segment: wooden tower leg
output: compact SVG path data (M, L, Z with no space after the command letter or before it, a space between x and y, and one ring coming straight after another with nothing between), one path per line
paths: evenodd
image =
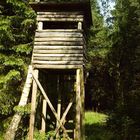
M61 115L61 99L60 86L60 78L58 74L57 79L57 88L58 98L57 111L58 117L60 121ZM56 129L59 125L58 119L56 123ZM56 136L57 140L59 137L59 130Z
M33 81L32 93L31 106L31 111L30 118L29 133L29 140L33 140L34 127L35 121L35 117L36 103L37 88L37 85L34 79ZM38 70L35 70L33 71L36 78L38 78Z
M44 98L43 100L42 113L42 120L41 131L44 132L46 131L46 120L47 106L47 102Z
M81 90L81 140L85 140L85 92L84 79L84 71L82 67L80 75Z
M80 122L81 110L81 103L80 90L81 92L80 85L80 69L77 69L76 72L76 121L75 136L75 140L81 140L81 131L80 126L81 120Z

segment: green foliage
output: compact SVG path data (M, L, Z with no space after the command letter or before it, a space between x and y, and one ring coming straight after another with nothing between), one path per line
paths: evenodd
M36 15L33 10L29 7L28 3L26 3L20 0L6 0L3 2L5 3L0 5L0 14L1 12L0 21L0 119L2 123L1 126L4 126L6 123L6 121L14 112L13 108L18 102L20 98L22 91L23 84L25 80L26 74L27 66L30 62L32 49L32 44L34 36L34 30L36 27L35 19ZM7 127L2 127L0 131L4 131Z
M4 130L8 128L10 122L12 117L8 117L8 118L0 122L0 133L1 133L0 137L1 135L0 139L2 137L3 139L3 132L2 134L3 130Z
M140 111L137 109L140 107L140 103L138 102L140 95L140 90L138 86L140 85L139 80L140 82L139 75L140 75L138 66L139 64L139 59L140 59L138 55L140 39L139 33L140 25L139 19L140 15L139 16L138 12L140 9L140 3L136 0L127 0L129 1L118 0L116 3L116 8L113 12L114 18L115 16L114 25L114 31L111 37L113 44L112 43L113 48L110 53L108 58L108 62L110 74L110 79L112 82L113 89L112 96L114 96L114 103L113 114L110 119L110 123L112 124L113 129L117 131L120 135L121 136L117 139L139 139L140 137L139 133L140 131L138 127L140 120L139 122Z
M54 137L54 131L50 131L46 133L42 132L39 132L37 129L34 134L34 138L37 140L42 140L51 139L49 138Z
M2 133L0 131L0 140L3 140L4 138Z
M88 97L87 104L90 99L92 103L96 101L100 104L99 109L104 110L108 109L111 113L108 124L116 134L115 136L105 125L106 116L94 113L86 113L86 132L87 138L92 140L97 139L106 140L113 139L113 135L116 139L131 140L140 139L140 102L139 104L140 98L140 72L139 74L140 67L139 63L140 57L140 37L139 33L140 29L140 24L139 20L140 16L140 2L137 0L116 0L115 10L112 11L113 16L112 20L107 14L108 8L107 4L109 0L101 0L102 4L104 7L104 14L109 22L113 22L113 24L105 24L103 15L101 13L97 0L91 0L93 19L93 26L90 30L87 52L88 61L87 66L90 74L87 80L87 87L86 89ZM27 3L20 0L3 0L3 4L0 5L0 82L0 140L3 132L7 127L11 118L9 117L16 111L26 116L29 112L29 106L24 107L24 108L16 106L19 100L26 75L27 66L30 62L35 28L36 28L35 17L37 17ZM53 131L46 134L37 131L35 134L35 138L40 140L42 139L46 139L53 135ZM25 129L21 126L20 126L21 132ZM18 138L22 137L20 132ZM95 133L91 135L94 131Z
M35 139L38 140L46 140L47 138L45 133L43 132L36 131L34 134Z
M18 96L17 98L17 93L16 95L14 90L12 90L14 85L13 83L13 86L10 82L9 84L4 85L3 89L0 90L0 106L1 104L0 108L0 112L1 116L6 115L8 115L12 113L12 109L16 101L17 102L19 98ZM9 86L9 88L6 87Z
M105 122L106 124L106 121L108 117L108 116L102 113L92 112L88 112L88 110L85 114L85 123L90 125L91 124L102 124L102 126Z
M87 67L92 66L94 62L94 58L96 57L105 58L107 55L109 51L111 46L111 42L108 37L110 35L110 31L108 27L104 24L104 20L102 15L101 14L99 6L96 0L92 0L91 2L92 14L93 12L92 16L93 22L94 23L90 30L89 35L88 47L87 52L88 59L88 63Z
M18 82L19 79L20 81L21 75L20 77L20 72L15 70L10 70L6 76L5 76L3 80L4 80L4 86L8 85L13 84L14 80L16 82ZM12 80L12 84L11 82Z
M14 111L20 113L18 114L25 115L30 114L31 106L32 105L28 104L23 107L24 106L16 106L14 107Z
M140 16L140 4L138 0L130 0L126 1L122 0L117 0L115 8L112 12L113 16L113 22L112 26L105 26L102 21L102 17L99 13L99 11L96 1L93 1L92 9L94 9L93 14L93 18L94 24L91 30L89 41L88 56L89 61L88 66L90 74L87 83L87 91L89 97L87 97L88 103L90 106L94 104L94 102L97 102L101 105L97 107L102 110L106 109L111 112L113 112L109 118L109 124L111 128L115 131L116 135L115 134L116 139L140 139L139 131L140 131L139 127L140 118L139 120L140 112L139 110L140 106L139 102L140 98L140 72L139 74L140 69L139 65L140 55L140 46L139 48L140 40L139 32L140 28L140 24L139 20ZM102 2L108 2L107 0Z
M114 133L106 126L106 122L108 118L108 116L104 114L100 113L90 112L86 112L85 115L85 128L86 136L86 140L112 140L114 137Z
M26 54L27 55L31 53L32 49L32 44L19 44L21 45L17 45L13 47L13 50L17 53L22 54Z
M86 97L86 106L88 106L91 110L93 107L95 103L98 102L97 104L100 104L99 110L103 110L108 109L112 106L112 97L110 96L112 91L110 87L110 81L108 82L104 82L102 81L107 81L109 80L108 65L107 61L108 53L111 51L112 47L112 40L110 40L110 36L112 33L112 28L106 24L105 25L104 18L100 12L100 8L98 2L102 2L100 1L93 0L91 1L93 20L93 25L90 30L89 33L89 38L87 52L88 64L87 62L86 67L89 71L89 76L87 80Z

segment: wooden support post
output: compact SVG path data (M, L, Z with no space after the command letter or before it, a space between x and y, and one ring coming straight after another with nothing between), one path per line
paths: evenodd
M81 91L81 140L85 140L85 108L84 110L85 106L85 93L84 80L84 70L85 69L81 68L80 77Z
M76 72L76 121L75 136L75 140L81 140L81 130L80 126L81 122L80 120L81 112L81 99L80 94L81 90L80 83L80 69L77 69Z
M36 104L36 100L37 90L37 85L34 79L33 81L32 93L31 106L31 111L30 118L29 133L29 140L33 140L34 129L35 119ZM38 77L38 70L34 70L34 75L37 79Z
M43 96L46 100L48 104L54 115L58 121L60 125L63 130L63 131L67 137L67 139L71 139L68 137L68 135L65 128L61 122L59 118L58 120L58 116L54 108L47 95L39 81L38 78L37 79L34 73L35 72L32 72L33 78L37 84ZM30 140L30 139L29 138L29 140Z
M43 100L42 113L42 120L41 131L44 132L46 131L46 120L47 106L47 102L44 98Z
M60 78L58 74L57 79L57 88L58 98L57 111L58 117L60 121L61 115L61 99L60 86ZM56 122L56 129L59 125L59 123L57 119ZM56 138L59 138L59 131L56 135Z
M78 29L81 30L82 28L82 22L78 22Z
M43 28L43 22L38 22L38 30L42 30Z
M73 100L71 100L66 109L62 116L61 121L60 119L61 124L63 124L64 126L65 122L64 121L68 113L71 108L72 105L74 101L74 97ZM59 129L61 126L60 124L59 124L55 131L55 134L57 134Z

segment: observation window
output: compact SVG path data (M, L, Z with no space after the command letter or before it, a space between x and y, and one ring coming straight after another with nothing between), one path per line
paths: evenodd
M46 21L48 22L43 22L43 29L77 29L77 22L50 22Z

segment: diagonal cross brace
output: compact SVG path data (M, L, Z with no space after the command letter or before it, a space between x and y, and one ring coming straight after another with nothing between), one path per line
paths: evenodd
M68 139L70 139L67 133L65 128L62 123L58 117L58 116L53 106L45 92L42 86L39 81L35 76L32 70L32 74L33 78L38 86L44 97L48 103L49 106L57 120L60 125L60 126L63 130Z
M60 121L59 125L55 130L55 136L57 134L59 129L60 129L62 123L63 126L64 124L63 123L65 119L65 118L69 111L74 101L74 97L73 99L68 105L64 113L63 114L63 115Z

